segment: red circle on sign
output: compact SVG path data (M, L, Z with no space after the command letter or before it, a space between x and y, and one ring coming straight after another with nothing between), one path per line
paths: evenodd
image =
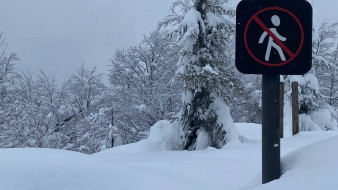
M253 59L261 64L265 65L266 66L282 66L287 64L297 57L301 50L303 46L304 40L304 32L303 27L298 18L291 12L290 11L283 8L277 7L267 7L269 8L265 8L255 13L249 20L245 28L244 35L244 40L245 46L248 52ZM285 12L294 18L298 25L300 29L301 37L301 39L299 47L296 53L291 56L290 57L289 59L283 62L279 63L268 63L261 60L256 57L251 51L248 45L247 40L247 34L249 26L254 19L259 17L257 17L257 16L262 13L270 10L277 10Z

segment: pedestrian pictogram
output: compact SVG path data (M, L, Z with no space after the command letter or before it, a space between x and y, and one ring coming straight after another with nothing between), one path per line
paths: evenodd
M274 41L276 39L277 42L281 43L281 41L286 41L287 38L286 38L282 36L278 33L276 28L269 28L269 30L273 33L274 37L270 36L269 37L266 53L265 58L266 61L269 61L272 47L276 49L277 50L282 61L285 61L286 59L283 52L282 48ZM273 15L271 18L271 22L272 22L274 26L278 27L280 24L280 19L277 15ZM266 37L267 37L268 33L267 31L264 31L259 40L259 42L261 45Z
M286 9L279 7L267 7L255 13L249 20L246 25L244 33L244 42L247 50L250 55L254 60L263 65L274 67L285 65L291 62L298 54L302 48L304 38L303 27L298 18L291 12ZM260 41L265 35L269 37L266 52L264 48L259 47L257 48L251 44L251 48L249 40L253 41L257 39L249 39L248 35L252 35L253 31L261 31L264 33L259 36ZM297 43L287 45L283 42L288 39L280 35L277 31L277 26L281 32L284 28L285 35L289 35L294 37L288 37L290 41ZM284 22L282 26L280 25L282 24L279 16L277 15L281 15L288 23ZM263 57L259 58L259 55L264 51L264 58ZM272 12L279 14L270 16ZM272 50L278 51L272 54L271 56ZM288 57L288 59L285 58L284 51ZM292 31L288 30L290 28L294 29ZM292 48L295 52L295 53L291 50ZM270 25L271 27L266 26ZM263 21L261 20L266 19Z
M276 1L272 0L266 1L259 0L253 1L243 1L240 2L237 8L236 33L236 65L239 71L248 74L303 74L309 71L311 67L312 57L312 18L312 9L308 2L301 0L290 0Z

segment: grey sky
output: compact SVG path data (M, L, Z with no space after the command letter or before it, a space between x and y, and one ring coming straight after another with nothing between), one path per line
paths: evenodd
M166 15L172 0L0 0L0 31L3 31L7 39L11 43L9 49L17 53L21 60L17 65L18 69L25 70L28 68L35 73L38 67L50 74L55 74L60 80L74 72L83 63L87 66L92 66L97 65L100 72L105 71L116 48L125 48L138 43L142 38L142 34L147 34L155 28L157 22Z
M73 73L83 63L87 66L92 66L97 65L100 72L104 72L108 67L114 51L117 48L126 48L132 45L136 45L142 38L142 34L147 34L154 29L158 21L164 17L168 12L169 6L174 0L0 0L0 31L3 31L7 40L10 44L9 49L14 52L18 53L21 60L17 63L17 67L22 70L30 69L34 73L40 68L50 74L55 74L59 81ZM314 3L314 17L315 25L325 19L329 22L338 21L338 1L334 0L316 0ZM232 4L236 4L239 0L235 0Z

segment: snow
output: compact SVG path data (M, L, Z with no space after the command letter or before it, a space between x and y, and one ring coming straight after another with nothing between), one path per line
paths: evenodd
M2 149L0 152L1 173L0 171L0 189L13 190L43 190L47 189L51 190L72 189L106 189L115 185L110 179L112 178L119 179L123 176L123 168L116 164L108 164L105 162L94 159L87 155L68 151L45 149ZM123 182L122 180L119 186L123 186ZM108 171L113 169L115 174L110 171Z
M331 66L330 64L323 56L313 55L313 60L315 63L316 64L323 66L329 67Z
M146 111L147 107L145 104L140 104L142 105L135 106L135 107L139 112Z
M211 144L211 140L210 136L204 129L200 129L198 132L198 136L196 142L196 150L203 150L207 149L210 144Z
M158 122L153 126L151 128L150 133L148 138L147 141L154 146L154 149L161 150L178 150L180 145L179 142L180 134L179 127L175 124L177 123L172 123L166 120L163 120Z
M213 148L197 151L164 151L167 147L171 145L172 141L166 137L179 133L174 129L175 124L165 121L159 121L152 129L150 138L146 141L142 141L133 144L121 146L92 155L88 155L64 150L40 149L0 149L0 189L9 190L101 190L109 189L120 190L151 190L155 189L170 190L203 190L208 189L217 190L226 189L230 190L247 189L261 190L266 189L290 189L335 189L338 185L338 161L338 151L336 147L338 143L338 131L302 132L297 136L281 139L283 175L280 179L264 185L260 185L261 157L261 126L257 124L239 123L235 124L238 133L248 139L247 143L233 142L228 143L223 149L217 150Z
M304 78L307 83L307 86L312 89L318 94L319 92L319 86L317 77L312 73L308 73L304 75Z
M232 25L231 21L229 19L225 19L223 18L228 16L220 16L210 12L206 14L206 22L209 27L215 27L215 28L220 24ZM228 10L224 10L227 11L231 11L231 9L226 9Z
M308 73L304 75L292 75L288 76L287 80L291 81L290 82L290 83L297 82L301 87L306 85L308 87L316 91L317 94L319 90L319 86L318 81L316 77L313 73Z
M329 110L325 109L320 109L322 110L315 111L311 114L312 120L323 130L337 130L337 121L333 120L331 114Z
M194 31L190 33L188 32L187 31L187 35L194 34L198 35L200 32L204 32L205 28L205 26L203 24L203 20L202 20L200 12L193 8L191 8L186 14L183 20L182 21L182 26L192 30ZM203 31L199 31L200 26L199 25L201 22L202 24L201 28L202 30Z
M261 130L261 126L260 124L248 123L235 123L235 125L239 133L240 134L245 137L252 140L257 140L261 139L262 134Z
M253 190L266 190L270 189L279 190L292 189L296 190L301 189L311 189L316 190L318 189L333 190L337 189L338 185L338 173L336 172L338 168L338 151L336 147L338 140L338 136L331 138L302 148L289 154L282 159L282 168L283 176L279 179L265 185L260 186L252 189Z
M310 113L303 114L299 115L299 127L301 131L337 130L337 122L335 118L336 114L334 110L328 105L325 104L319 100L321 96L319 89L319 85L318 80L313 73L308 73L302 76L300 75L290 75L286 79L290 84L294 82L298 82L299 86L299 100L303 105L305 104L311 109ZM291 95L291 90L289 90L286 95L287 99L284 108L284 132L288 137L292 129L292 118Z
M283 124L284 122L283 133L284 137L290 137L292 134L292 110L291 99L290 99L286 101L284 105L284 113Z
M299 116L299 120L300 122L299 127L301 131L316 131L325 130L323 131L332 130L337 130L337 121L333 119L333 118L329 110L327 109L320 109L320 110L312 112L310 115L300 114ZM292 124L289 122L288 121L288 125L291 130L291 128Z
M182 94L182 101L187 103L191 103L193 98L193 95L191 91L184 91Z
M287 80L289 80L291 84L292 83L297 82L300 86L304 86L306 83L306 82L303 76L301 75L289 75Z
M220 74L213 70L213 69L208 63L206 66L202 68L202 72L203 71L211 74L218 75Z
M238 137L239 137L238 133L235 127L234 128L234 124L230 114L230 109L224 102L224 101L219 98L215 98L214 102L210 105L210 108L216 111L216 115L218 116L217 121L218 124L223 126L224 131L226 131L231 134L227 134L227 142L231 141L235 141L239 139Z
M302 114L300 114L299 117L299 129L302 131L320 131L321 129L312 119L310 115Z
M185 52L190 53L194 52L193 51L193 45L195 44L196 40L195 36L198 36L200 32L204 32L202 31L200 31L199 23L203 23L201 16L201 15L197 10L193 9L191 9L191 10L187 12L183 20L182 20L180 28L184 30L187 30L182 38L184 42L184 47L182 48ZM185 72L184 70L178 69L177 73L182 74L186 73ZM204 25L203 26L202 24L201 29L204 30ZM190 61L188 61L183 61L183 63L186 63ZM189 58L187 59L193 59L188 56Z
M280 75L280 82L285 82L285 80L283 76L284 75Z

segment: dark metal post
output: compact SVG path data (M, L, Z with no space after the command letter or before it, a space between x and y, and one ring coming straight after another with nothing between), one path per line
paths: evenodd
M262 183L264 184L277 179L280 178L281 173L280 164L280 108L280 75L263 75L262 82L262 110L263 114L262 123Z
M298 84L297 82L293 82L292 85L292 117L292 121L293 135L295 135L299 133L299 113L298 96Z

